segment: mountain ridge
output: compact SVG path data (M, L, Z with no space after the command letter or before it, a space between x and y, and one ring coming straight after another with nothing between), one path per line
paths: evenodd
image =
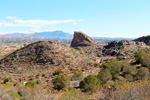
M60 30L55 30L57 31L50 31L36 32L30 34L24 33L19 33L5 34L8 36L27 36L25 35L32 36L37 36L43 38L53 38L68 39L72 39L73 38L73 34L68 33ZM97 40L95 39L106 40L133 40L136 38L132 38L120 37L96 37L92 36L94 37L90 36L92 39Z

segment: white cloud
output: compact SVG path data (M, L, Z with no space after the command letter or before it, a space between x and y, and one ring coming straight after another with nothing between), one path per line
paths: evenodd
M73 25L77 25L78 24L74 22Z
M59 24L66 23L70 23L74 22L75 24L76 21L80 21L78 20L69 19L65 20L51 20L53 21L45 20L24 20L18 19L20 20L17 19L11 22L0 22L0 26L10 27L11 25L11 27L14 26L25 26L34 27L38 28L45 25L50 25Z
M14 17L8 16L5 18L10 19L16 19L18 17Z

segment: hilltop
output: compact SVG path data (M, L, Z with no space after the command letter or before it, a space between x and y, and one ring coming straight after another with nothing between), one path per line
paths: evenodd
M96 59L94 57L86 55L78 50L75 49L68 46L67 45L52 41L48 41L40 41L33 43L30 44L12 53L0 60L0 71L3 72L3 77L9 76L10 75L12 76L17 74L18 75L24 76L25 75L27 76L32 75L36 75L39 73L50 73L54 72L54 70L58 69L62 69L64 72L69 73L69 72L78 70L87 69L89 65L90 66L94 66Z
M138 38L133 41L136 41L143 42L148 45L150 44L150 35L146 36L143 36Z

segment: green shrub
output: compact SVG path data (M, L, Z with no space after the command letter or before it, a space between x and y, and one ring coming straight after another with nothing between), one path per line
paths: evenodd
M11 77L7 77L9 78L5 78L3 83L5 84L6 83L10 81L11 81Z
M102 63L102 66L101 64L100 68L104 69L108 68L106 69L111 69L110 65L107 63Z
M135 57L136 63L140 63L144 66L149 67L150 65L150 54L148 54L142 49L138 49L136 53L135 52Z
M67 75L63 74L61 74L56 77L55 78L52 82L53 82L53 84L54 88L58 90L69 87L70 83L70 79Z
M126 82L128 80L122 76L116 74L114 77L116 81L117 80L121 82Z
M106 81L112 80L112 76L109 70L106 68L107 69L102 69L99 73L97 77L99 79L100 79L102 84L104 84L108 82Z
M95 77L96 76L90 75L86 77L85 76L84 80L80 82L80 86L83 90L84 92L88 92L92 93L97 91L99 89L100 81L100 80Z
M77 80L81 81L82 79L83 81L83 72L81 71L76 71L72 77L71 78L72 81Z
M13 100L20 100L21 98L19 94L17 93L10 93L10 97L11 96Z
M142 67L141 67L138 72L138 79L148 79L149 77L149 72L148 68Z
M142 56L142 60L141 64L144 66L149 68L150 66L150 54L146 54Z
M112 76L117 75L115 74L120 74L121 69L122 67L120 62L116 61L109 61L109 62L102 64L103 65L99 67L105 69L106 68L111 72Z
M131 74L129 75L135 76L138 72L137 68L135 67L137 66L130 66L126 68L125 73L127 74Z
M30 81L29 81L24 85L30 88L34 88L36 86L36 82L32 80Z
M61 70L60 69L56 70L53 74L53 76L58 75L62 73L65 73Z
M70 91L74 91L76 89L73 87L69 87L68 90Z
M144 49L138 49L136 53L135 52L135 57L136 63L142 63L143 61L142 56L146 54Z
M128 74L126 74L125 77L127 80L128 81L130 82L134 80L133 79L132 75Z

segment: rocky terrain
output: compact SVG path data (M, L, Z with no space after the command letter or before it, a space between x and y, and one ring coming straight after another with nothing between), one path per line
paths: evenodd
M120 41L113 41L108 43L108 45L104 46L103 50L102 53L103 51L103 56L107 56L108 55L112 56L116 56L120 59L127 59L132 58L134 57L134 53L139 49L143 49L147 51L148 53L150 49L149 45L148 47L144 42L140 42L136 41L138 42L134 41L122 40Z
M0 69L1 75L4 74L0 77L16 76L17 75L19 77L24 76L28 76L33 75L35 76L40 73L40 74L42 73L46 74L47 73L52 74L53 71L57 69L61 69L65 72L68 73L72 71L87 69L88 69L88 66L93 66L93 69L96 62L96 58L92 56L89 56L75 49L68 46L67 45L52 41L39 41L34 43L33 43L26 46L10 54L2 59L1 58L0 65Z
M106 45L104 45L96 44L90 37L85 34L81 32L74 32L74 37L71 44L72 47L71 47L67 45L52 41L47 40L45 41L40 41L33 43L30 44L8 55L0 60L0 70L1 74L4 74L3 77L15 75L20 76L18 75L27 76L34 75L38 73L51 73L55 70L57 69L61 69L65 72L68 73L72 71L81 70L86 70L91 67L92 69L92 66L96 66L96 64L100 64L102 60L111 58L116 57L121 60L127 59L131 59L134 57L134 53L139 49L143 49L147 52L149 52L150 47L145 44L145 43L141 42L124 40L120 41L114 41L110 42Z
M75 32L74 34L74 38L73 38L71 46L74 47L78 48L79 49L85 53L87 53L89 55L93 55L97 57L100 57L102 59L108 56L111 57L116 57L121 60L126 59L133 59L134 57L135 52L139 49L143 49L147 52L149 52L150 47L146 44L143 42L127 40L115 41L111 41L107 44L105 45L101 44L100 46L100 44L96 44L90 37L81 32Z
M30 93L30 98L36 98L38 94L38 100L41 100L46 97L46 100L52 100L50 99L59 100L63 98L62 100L66 100L66 98L84 98L83 100L87 97L91 99L95 98L95 100L109 100L106 98L113 98L112 94L114 93L116 94L120 90L116 84L128 82L135 84L134 81L144 78L148 79L149 75L149 72L150 46L143 42L135 41L124 40L118 41L112 41L107 44L99 44L94 42L90 37L85 34L81 32L75 32L71 45L65 44L50 40L45 40L39 41L29 44L24 45L24 47L19 47L11 46L5 48L1 48L0 55L1 59L0 60L0 99L8 98L12 98L11 94L16 93L20 98L27 98L23 100L28 100L28 93ZM87 85L90 87L85 87L79 86L79 90L75 88L69 87L70 81L76 80L80 80L80 83L89 82ZM87 91L91 91L94 89L100 89L94 94L83 93L84 87ZM64 87L59 91L54 87L60 84ZM96 85L95 82L101 81L100 85ZM140 63L136 63L138 57L141 61ZM118 94L117 98L121 96L124 94ZM143 88L142 83L139 83L141 88ZM136 52L140 56L135 57ZM150 83L146 83L147 88ZM145 96L143 93L141 97ZM59 81L53 81L57 79ZM89 79L91 81L85 81ZM7 90L2 93L3 90ZM139 95L138 93L133 95ZM137 90L140 88L136 88ZM112 90L112 92L109 91Z
M148 45L150 44L150 35L146 36L140 37L134 40L135 41L143 42Z

